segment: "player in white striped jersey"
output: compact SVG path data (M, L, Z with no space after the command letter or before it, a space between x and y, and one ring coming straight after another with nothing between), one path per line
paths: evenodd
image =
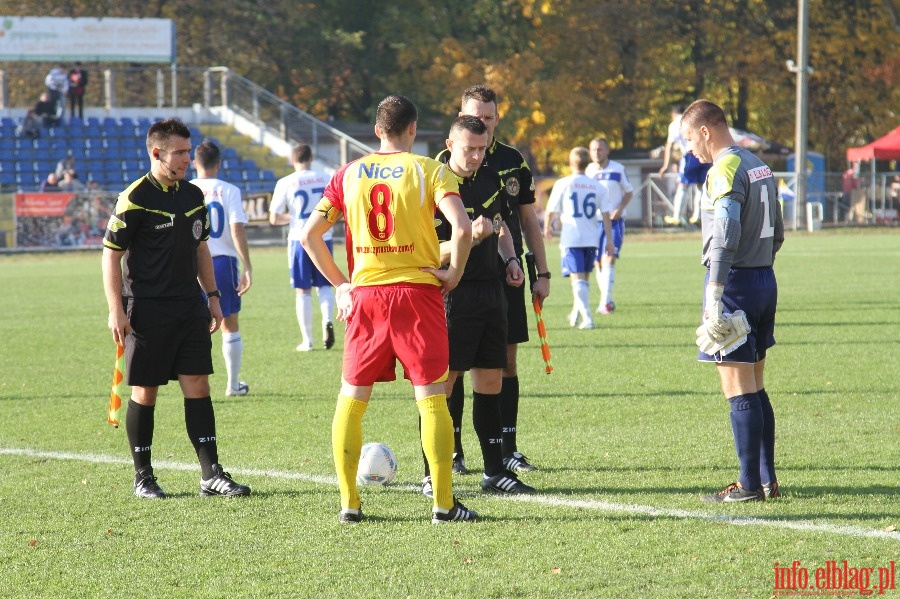
M289 225L288 239L289 249L289 267L291 274L291 284L296 290L295 308L302 339L296 351L312 351L312 287L316 286L322 318L323 347L330 349L335 342L332 318L335 307L335 299L333 287L315 266L300 243L301 232L308 218L321 198L330 177L323 173L311 169L313 152L308 144L301 144L293 147L291 159L295 172L279 180L276 184L269 210L269 222L274 225ZM327 247L332 251L332 234L330 229L323 234Z
M252 283L252 271L245 228L248 220L243 207L241 193L237 187L218 178L218 172L221 164L219 147L206 139L196 147L194 165L199 177L190 182L202 189L210 220L210 235L208 246L212 256L217 286L222 295L220 301L224 318L222 325L222 349L228 380L226 396L244 396L250 391L248 384L240 380L243 346L238 319L241 306L241 298L249 289Z
M562 258L562 275L571 279L574 301L573 308L569 316L569 324L574 327L581 318L580 329L591 329L594 325L589 304L589 277L597 257L596 241L600 236L601 221L605 234L606 244L605 251L611 254L615 251L610 218L611 205L606 187L595 179L586 175L585 170L590 162L588 148L576 147L569 152L569 164L572 174L559 180L554 184L545 210L544 233L546 239L552 239L552 224L558 215L561 224L560 243Z
M707 178L701 214L703 237L703 265L708 268L704 298L704 321L697 333L717 342L732 333L727 318L729 313L744 311L750 329L743 343L725 355L700 353L699 360L717 363L722 389L730 404L732 428L740 465L739 479L721 491L704 497L704 501L725 502L759 501L780 496L775 472L774 453L775 425L774 412L764 386L764 371L767 349L775 344L774 327L777 298L777 287L773 267L774 258L784 239L781 209L777 201L777 187L771 169L751 152L735 145L722 109L708 100L696 100L682 115L681 130L689 150L703 162L713 163Z
M607 244L602 231L598 246L597 267L596 272L598 285L601 292L601 300L596 312L609 315L616 307L613 297L613 290L615 278L615 263L619 257L624 237L624 223L625 209L633 196L633 187L627 177L624 166L620 163L609 159L609 145L606 139L599 137L590 141L590 153L593 161L587 168L585 172L587 176L594 177L606 187L611 204L612 235L615 251L610 253L605 250Z

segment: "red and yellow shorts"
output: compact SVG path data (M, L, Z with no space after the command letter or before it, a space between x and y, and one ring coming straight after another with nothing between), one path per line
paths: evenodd
M449 355L449 344L441 287L424 284L392 284L387 285L355 287L352 291L353 308L347 323L344 344L342 375L344 380L354 386L371 386L376 382L395 381L395 366L398 359L403 366L406 376L416 387L445 381L448 375Z

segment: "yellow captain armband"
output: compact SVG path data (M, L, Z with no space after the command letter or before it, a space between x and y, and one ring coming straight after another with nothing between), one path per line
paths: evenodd
M315 208L315 210L321 213L326 221L333 225L340 217L341 213L338 209L334 207L328 199L322 198Z

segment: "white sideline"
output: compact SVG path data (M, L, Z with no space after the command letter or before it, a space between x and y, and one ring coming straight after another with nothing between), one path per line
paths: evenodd
M604 512L633 514L668 518L691 519L741 526L755 525L774 528L823 533L854 537L875 538L900 541L900 531L875 530L858 527L801 520L792 521L788 520L733 516L669 508L658 508L646 505L625 504L594 500L566 499L538 494L507 496L503 500L571 508L589 509ZM0 455L7 455L58 460L68 460L107 464L131 465L132 461L128 458L94 454L40 451L24 448L0 447ZM285 471L241 468L228 468L235 474L290 480L300 480L313 483L333 485L337 484L336 478L332 477ZM177 462L156 460L153 469L162 470L195 471L198 467L196 463L189 464ZM400 485L393 488L419 492L419 486Z

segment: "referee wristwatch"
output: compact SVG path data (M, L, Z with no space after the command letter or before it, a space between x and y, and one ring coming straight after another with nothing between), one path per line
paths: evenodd
M206 293L207 298L215 297L221 299L221 295L222 295L220 291L216 289L217 290L213 290Z
M542 273L538 273L537 276L538 278L542 278L551 279L551 273L549 272L546 272Z
M512 256L505 261L505 266L507 266L508 267L511 262L515 261L519 266L521 269L521 263L520 259L516 256Z

